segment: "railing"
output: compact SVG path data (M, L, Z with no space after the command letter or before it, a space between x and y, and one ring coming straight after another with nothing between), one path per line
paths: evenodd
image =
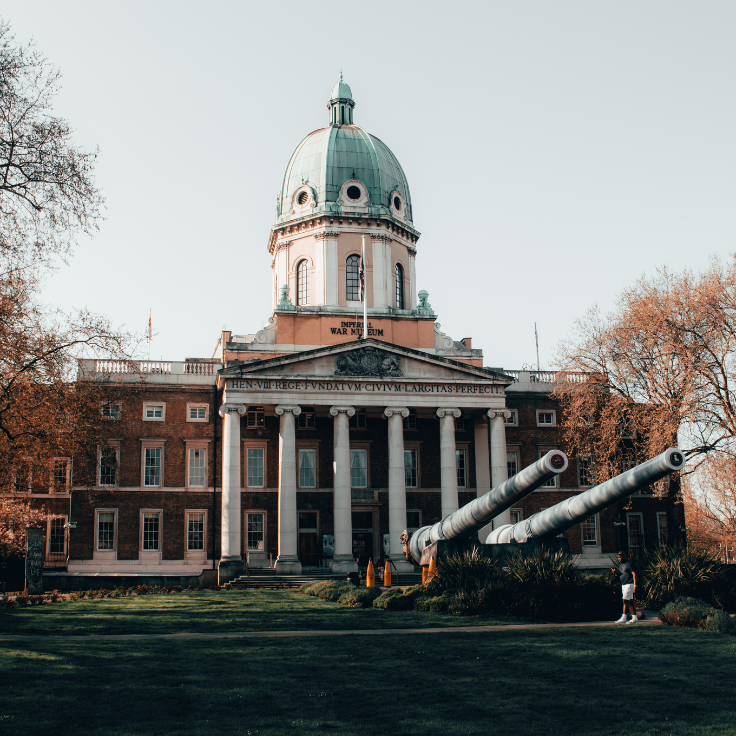
M185 374L212 376L216 374L216 368L214 363L185 362Z
M585 383L588 379L588 374L583 372L563 372L536 370L503 370L503 373L513 378L515 382L524 383L553 383L561 378L570 383Z
M179 362L173 361L144 361L126 360L101 359L97 360L80 360L80 371L82 376L98 375L124 378L129 375L128 380L134 380L136 376L162 376L183 375L203 377L214 377L223 364L214 362L186 361Z

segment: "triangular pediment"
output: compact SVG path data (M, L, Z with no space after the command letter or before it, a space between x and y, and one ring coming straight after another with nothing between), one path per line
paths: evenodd
M263 360L235 362L220 371L221 378L270 377L290 377L351 378L452 380L481 380L502 385L510 385L514 380L505 374L374 339L369 339L334 345Z

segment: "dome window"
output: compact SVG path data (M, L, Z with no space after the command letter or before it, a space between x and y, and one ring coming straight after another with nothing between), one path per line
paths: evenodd
M362 195L360 188L352 184L347 190L347 196L352 200L359 200Z
M400 211L401 209L401 201L398 196L395 196L393 200L394 207L395 209Z
M302 191L298 196L297 200L299 205L303 205L307 204L309 197L307 192L306 191Z

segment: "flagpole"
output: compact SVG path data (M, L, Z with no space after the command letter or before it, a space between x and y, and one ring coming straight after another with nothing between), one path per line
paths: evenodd
M363 330L363 339L367 339L367 301L366 288L365 281L366 283L365 270L365 237L363 234L362 239L362 255L364 275L363 302L364 319Z
M151 316L152 312L150 307L149 309L149 313L148 334L148 361L150 362L151 339L152 324L151 323Z

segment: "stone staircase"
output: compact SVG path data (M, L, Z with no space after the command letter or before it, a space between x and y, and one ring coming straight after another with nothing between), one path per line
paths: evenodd
M304 567L301 575L279 575L272 569L259 569L251 571L249 575L242 575L233 580L230 584L233 589L268 590L282 590L295 589L305 583L333 580L338 581L345 581L348 576L344 573L331 573L328 568L312 568ZM415 585L421 582L421 572L413 572L411 573L401 573L397 582L395 572L393 579L393 586L401 585L401 587ZM377 577L376 584L381 586L381 580ZM362 575L360 583L364 584L364 579Z

